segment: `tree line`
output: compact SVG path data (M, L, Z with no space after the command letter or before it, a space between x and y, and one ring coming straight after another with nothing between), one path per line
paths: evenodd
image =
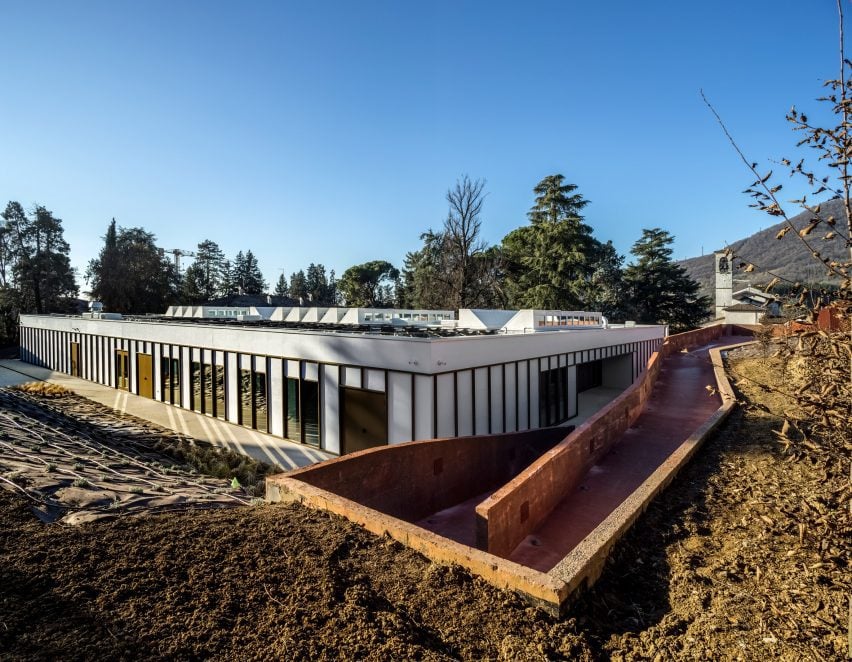
M631 249L632 261L627 267L610 240L604 243L596 239L581 213L589 202L560 173L545 177L532 189L535 196L526 224L509 232L498 246L489 246L481 237L485 181L463 177L447 193L448 213L441 230L429 230L421 235L422 248L407 254L396 290L396 304L402 307L427 308L523 308L600 311L612 321L632 319L642 323L668 323L676 331L695 327L708 315L710 300L698 295L699 285L671 260L673 235L659 228L645 229Z
M534 199L525 224L509 232L498 245L489 245L482 237L486 181L463 176L446 192L447 214L439 229L428 229L420 235L421 247L406 254L401 270L383 259L351 266L339 277L319 262L277 278L271 293L278 301L299 305L420 308L427 309L491 308L525 308L599 311L615 322L631 318L641 323L668 323L677 331L697 326L708 314L710 301L698 295L698 284L671 260L673 236L659 228L645 229L632 248L630 265L610 241L600 242L582 216L588 201L560 173L545 177L533 189ZM89 262L84 277L91 296L111 311L128 314L159 313L172 304L199 304L234 295L265 295L269 287L251 250L240 251L230 260L214 240L200 241L193 262L182 275L157 244L155 235L140 227L122 228L113 220L109 223L99 255ZM69 312L75 310L78 291L60 219L39 204L28 214L18 202L8 202L0 229L0 332L7 343L17 335L17 315L22 312Z

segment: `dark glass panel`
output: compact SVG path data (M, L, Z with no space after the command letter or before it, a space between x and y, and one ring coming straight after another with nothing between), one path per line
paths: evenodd
M191 400L190 404L190 408L195 411L201 411L202 392L201 391L201 364L197 361L191 361L190 382L190 396Z
M264 432L268 431L268 415L267 392L267 383L266 374L256 372L253 376L253 395L255 410L255 427Z
M253 423L252 410L252 383L250 370L241 369L239 372L239 391L240 413L240 423L245 426L252 427Z
M287 378L286 382L287 386L286 394L287 402L287 425L285 437L295 441L301 441L301 425L300 412L299 379Z
M216 416L225 421L226 414L225 395L226 391L225 378L225 370L224 366L218 365L214 367L215 373L215 379L214 383L216 406Z
M319 387L318 382L311 382L302 380L301 385L301 417L304 430L304 443L314 446L319 446L320 440L319 417Z
M213 380L213 367L209 364L203 364L202 387L204 396L203 411L208 414L213 415L214 411Z

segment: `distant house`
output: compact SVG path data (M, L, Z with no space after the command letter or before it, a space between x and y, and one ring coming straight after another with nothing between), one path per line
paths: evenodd
M749 286L733 292L733 281L730 263L725 251L715 252L715 293L716 297L715 308L715 321L731 324L741 324L754 325L759 324L764 316L775 317L779 314L778 305L772 296L756 288Z
M724 321L727 324L732 324L755 325L760 323L760 320L767 312L766 308L749 303L736 303L723 309Z

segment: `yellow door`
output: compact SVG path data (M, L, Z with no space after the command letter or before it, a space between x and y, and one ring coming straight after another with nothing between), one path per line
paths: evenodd
M152 365L153 365L152 355L148 354L137 353L137 360L138 394L143 397L152 398L154 397Z
M71 365L71 369L70 374L75 377L80 377L79 368L79 343L75 342L70 342Z

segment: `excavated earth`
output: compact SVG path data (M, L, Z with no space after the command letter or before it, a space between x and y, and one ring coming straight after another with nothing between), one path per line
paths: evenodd
M337 517L292 505L256 505L108 518L71 525L61 521L45 524L34 515L32 497L6 483L0 494L0 659L311 659L439 660L651 659L839 659L846 655L850 577L849 466L834 466L826 457L781 446L772 431L780 425L778 402L767 402L765 390L743 386L743 396L753 403L739 409L618 544L600 581L557 620L527 605L519 596L497 590L462 569L437 565L389 539L378 538ZM759 378L779 379L772 361L750 349L731 360L739 372ZM81 414L79 398L51 400L49 416L66 406ZM116 415L90 403L88 421L113 420Z

